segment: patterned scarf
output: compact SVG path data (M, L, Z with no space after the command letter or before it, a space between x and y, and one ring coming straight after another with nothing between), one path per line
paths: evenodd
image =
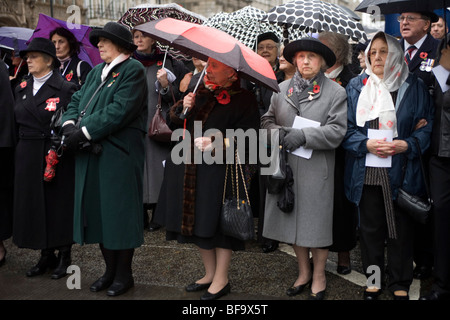
M313 78L308 80L303 78L299 72L298 69L293 76L294 90L298 97L300 97L300 94L307 88L312 85L315 80L316 80L318 75L314 76Z

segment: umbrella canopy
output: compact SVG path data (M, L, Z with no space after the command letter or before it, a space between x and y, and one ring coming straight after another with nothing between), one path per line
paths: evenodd
M0 27L0 44L14 49L17 53L18 51L26 49L27 45L27 41L29 40L33 33L33 29L17 27Z
M98 49L92 45L89 41L89 35L92 29L91 27L85 25L81 25L75 24L68 26L66 21L59 20L48 16L43 14L39 14L39 19L35 30L29 41L36 37L49 38L50 32L59 27L63 27L72 32L80 44L80 52L78 55L79 58L89 63L93 67L100 63L104 62L100 57Z
M273 7L261 21L267 21L271 23L294 28L299 28L308 32L316 32L329 31L346 35L356 41L367 41L367 36L361 23L355 20L340 6L330 3L318 0L297 0Z
M390 14L406 12L428 11L432 11L435 9L439 9L447 7L450 3L450 0L386 0L363 0L355 9L355 11L363 12L367 12L367 8L375 6L379 7L381 14Z
M280 40L292 41L305 36L307 34L299 29L292 29L291 32L286 34L286 39L283 35L283 29L281 26L261 21L266 14L266 12L260 9L251 6L247 6L231 13L219 13L206 20L203 24L224 31L240 41L250 48L255 48L257 36L263 33L272 32L276 34Z
M131 30L138 25L163 18L169 17L175 19L198 24L202 24L206 19L206 17L188 10L175 3L171 3L167 4L143 4L128 9L125 13L118 21L118 23L125 25ZM166 51L174 58L180 60L190 60L190 57L183 53L172 48L169 48L158 41L157 45L161 50Z
M170 18L165 18L136 26L136 29L148 33L155 39L171 46L190 55L205 61L210 57L223 63L237 70L243 77L267 87L274 91L279 92L278 84L273 70L268 61L233 37L224 32L208 26L191 23Z

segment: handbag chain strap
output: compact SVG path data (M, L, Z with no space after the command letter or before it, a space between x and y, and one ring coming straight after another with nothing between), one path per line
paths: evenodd
M237 207L238 209L240 208L239 199L239 174L238 170L240 171L247 200L247 201L250 206L250 202L246 185L242 168L237 150L236 149L235 155L235 159L236 173L235 177L236 183ZM228 172L228 168L232 166L228 164L227 163L226 168L225 178L224 185L222 204L223 203L225 202L225 198L227 182ZM233 177L234 176L233 172L231 172L232 179L231 180L232 184L232 188L233 198L235 195L235 185Z

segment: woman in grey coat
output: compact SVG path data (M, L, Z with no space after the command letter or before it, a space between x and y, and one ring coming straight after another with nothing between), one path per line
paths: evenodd
M262 116L261 126L266 129L281 129L285 132L284 145L290 152L302 147L313 150L311 158L308 159L289 153L288 162L292 169L294 178L295 205L292 213L284 213L277 207L278 195L267 194L265 224L262 236L292 244L298 260L299 276L286 292L290 297L301 293L307 284L311 283L310 299L324 299L326 285L325 265L328 254L327 246L332 244L333 195L334 181L335 150L343 139L346 132L347 103L345 90L337 83L325 77L323 71L335 64L335 54L317 39L308 38L289 43L284 50L284 58L296 66L297 70L293 78L280 84L280 93L273 95L268 112ZM305 127L301 129L291 127L297 115L320 123L319 127ZM312 273L309 261L310 249L313 255L314 269Z

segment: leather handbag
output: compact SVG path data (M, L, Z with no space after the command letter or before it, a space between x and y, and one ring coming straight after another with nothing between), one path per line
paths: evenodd
M170 142L171 140L172 131L167 124L164 118L162 113L161 100L161 94L159 91L158 98L158 103L156 107L156 111L154 115L150 124L148 132L148 136L153 140L161 142ZM169 89L172 95L174 103L176 102L171 85L169 82Z
M280 133L279 140L280 142L278 148L275 152L278 152L278 157L271 157L275 160L274 166L276 171L271 175L266 176L267 182L267 189L269 194L280 194L284 188L286 177L286 171L287 155L285 150L283 146L283 130L279 130L279 135Z
M226 170L223 197L222 210L220 218L220 229L223 234L243 241L254 239L254 226L253 215L241 164L239 162L239 158L236 150L235 163L235 175L233 172L233 164L227 164ZM227 178L228 174L230 168L232 187L232 198L226 198ZM246 200L239 197L239 173L240 172L246 196Z
M433 201L432 201L429 190L429 184L426 176L422 159L421 150L419 143L416 138L414 138L418 149L419 156L421 168L422 173L425 185L427 195L427 199L423 199L423 198L416 195L413 195L407 192L403 189L399 188L396 202L399 207L413 218L413 220L422 224L426 224L429 220L430 213L432 206Z
M279 199L277 203L278 208L285 213L289 213L293 211L294 207L295 199L295 195L293 190L293 186L294 182L292 170L287 162L286 163L286 176L284 186L280 194Z

